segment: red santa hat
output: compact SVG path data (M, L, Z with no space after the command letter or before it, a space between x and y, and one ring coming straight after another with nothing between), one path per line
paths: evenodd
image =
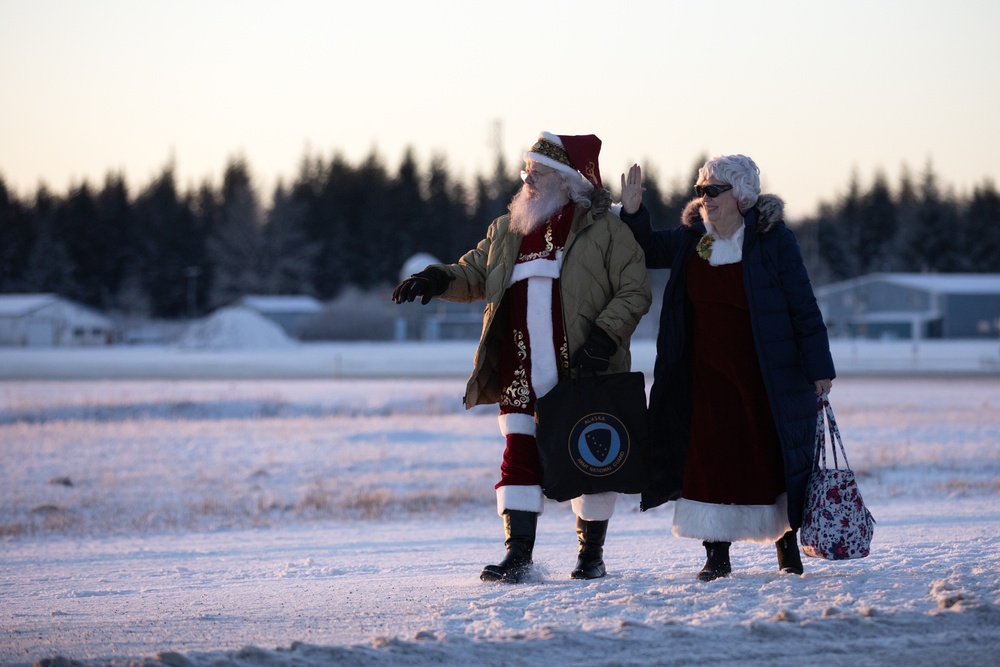
M602 142L596 135L557 135L542 131L533 146L523 156L525 160L531 160L568 173L581 175L597 187L603 187L600 175L598 158Z

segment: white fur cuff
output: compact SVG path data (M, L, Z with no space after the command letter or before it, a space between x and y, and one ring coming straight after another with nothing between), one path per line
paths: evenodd
M536 436L536 425L534 415L522 413L505 413L499 415L498 421L501 433L504 437L510 434L518 434L532 436Z
M586 521L601 521L608 520L613 516L618 495L615 491L595 494L588 494L580 496L571 500L571 506L576 516Z
M498 514L502 516L505 510L516 510L534 512L539 514L543 513L544 501L541 487L536 485L524 486L505 485L497 488L497 506Z

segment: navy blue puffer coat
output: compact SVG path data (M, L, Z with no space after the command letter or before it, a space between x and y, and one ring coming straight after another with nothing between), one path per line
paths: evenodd
M783 222L784 203L777 196L763 194L744 218L743 275L757 353L779 438L784 466L790 526L796 530L801 524L805 489L812 466L816 419L815 380L835 378L828 337L794 233ZM649 400L649 414L653 442L651 456L651 485L642 493L641 508L645 510L680 497L690 432L691 414L691 305L686 296L685 269L705 229L700 213L701 199L690 201L682 217L682 227L654 232L645 206L632 215L621 214L643 248L648 269L668 268L672 271L664 293L659 325L653 383Z

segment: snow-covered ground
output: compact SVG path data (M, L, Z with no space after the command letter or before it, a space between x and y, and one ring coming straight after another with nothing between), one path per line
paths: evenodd
M238 341L217 342L210 337L230 330L225 324L213 321L192 326L178 346L119 346L88 348L0 348L0 379L98 379L113 378L164 379L329 378L466 377L470 369L476 341L390 343L376 342L318 343L300 344L261 338L261 333L242 332ZM840 376L872 373L1000 376L1000 340L889 342L836 340L830 344ZM633 368L651 375L655 358L655 343L651 340L632 341Z
M502 556L502 530L492 494L502 447L493 410L461 408L471 343L402 346L364 344L228 351L122 348L81 351L0 350L0 665L19 665L62 656L49 664L248 665L690 665L714 662L742 665L991 665L1000 647L1000 376L979 364L996 346L945 355L952 367L914 369L913 353L854 354L896 365L891 377L845 372L830 397L865 499L878 522L871 557L846 563L806 559L803 578L778 574L773 547L740 543L733 546L734 576L706 584L693 578L705 558L700 543L670 536L671 505L639 514L635 496L621 497L605 549L610 576L591 582L567 580L577 552L569 504L549 503L540 520L536 580L518 587L481 583L477 572ZM651 346L639 344L635 360L641 370L651 367ZM851 359L836 351L842 370Z

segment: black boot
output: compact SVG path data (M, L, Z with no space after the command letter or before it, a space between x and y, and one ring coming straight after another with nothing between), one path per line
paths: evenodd
M506 510L503 514L507 554L498 565L487 565L482 571L480 577L482 581L493 582L519 583L525 580L530 573L532 562L532 553L535 540L538 513L516 510Z
M796 537L796 533L793 529L783 535L775 544L777 549L778 569L782 572L799 575L803 574L804 570L800 555Z
M706 548L707 556L707 561L702 570L698 573L697 578L702 581L708 582L723 577L728 577L731 573L731 565L729 557L729 552L730 542L709 542L707 541L702 544Z
M571 579L594 579L603 577L606 573L606 569L603 559L603 547L609 521L586 521L577 517L576 530L579 543L579 553L575 569L570 574Z

